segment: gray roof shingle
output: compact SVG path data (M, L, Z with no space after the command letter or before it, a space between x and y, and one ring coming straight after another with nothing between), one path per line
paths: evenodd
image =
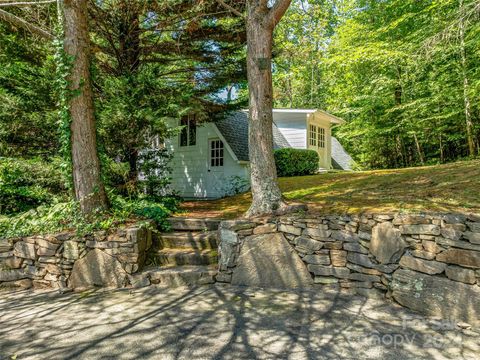
M248 117L247 113L241 111L237 111L231 113L224 118L215 122L216 126L240 161L249 161L248 138ZM335 169L348 170L352 170L354 162L350 155L345 150L338 140L334 137L332 137L332 165ZM274 149L285 148L290 148L291 146L275 124L273 124L273 129Z
M238 112L233 112L222 119L214 123L240 161L249 161L248 138L248 116L245 112L237 111ZM275 149L291 147L291 146L274 123L273 125L274 150Z

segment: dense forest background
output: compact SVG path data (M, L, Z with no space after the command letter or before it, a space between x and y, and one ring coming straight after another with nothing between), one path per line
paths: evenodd
M362 168L393 168L451 161L479 154L480 115L479 110L480 3L476 0L295 0L275 32L274 71L275 107L322 108L347 120L347 124L334 130L337 136ZM135 178L138 151L152 135L168 136L165 121L194 109L204 114L204 120L229 109L245 106L245 38L243 21L219 6L215 1L170 0L158 3L155 19L149 18L142 1L91 3L91 35L94 55L93 74L101 154L125 164L126 180ZM58 122L58 78L55 63L56 44L41 40L5 22L0 23L0 157L57 156L62 148L61 126ZM53 4L33 9L21 7L12 11L35 23L53 29L56 22L56 10ZM231 101L232 88L238 88L236 101Z
M277 32L274 84L276 93L276 106L322 108L347 120L347 124L336 129L336 135L362 168L393 168L446 162L479 154L480 116L479 110L480 62L480 3L475 0L311 0L307 1L294 1Z

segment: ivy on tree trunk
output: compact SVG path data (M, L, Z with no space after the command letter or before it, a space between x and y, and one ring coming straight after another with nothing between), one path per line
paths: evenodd
M87 10L87 0L64 0L63 5L64 37L64 49L67 55L73 59L70 73L68 77L70 94L69 110L71 118L71 144L73 184L75 197L79 202L82 213L88 216L99 210L105 210L108 206L107 198L100 174L100 163L97 150L95 119L90 71L90 55Z

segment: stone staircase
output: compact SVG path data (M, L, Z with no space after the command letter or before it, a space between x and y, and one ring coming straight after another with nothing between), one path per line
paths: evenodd
M170 218L171 232L161 233L155 237L153 246L148 255L150 265L143 271L149 275L150 283L165 286L181 286L200 285L212 283L217 272L218 255L217 232L220 220L204 219Z

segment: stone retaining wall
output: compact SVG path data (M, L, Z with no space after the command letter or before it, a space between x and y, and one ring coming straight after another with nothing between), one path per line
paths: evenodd
M334 286L351 289L364 295L379 295L391 297L402 305L426 314L457 319L477 323L480 317L480 216L455 214L437 215L406 215L318 216L304 214L252 221L226 221L221 223L219 230L219 273L216 281L230 283L235 276L243 245L258 238L265 244L265 234L282 234L301 259L311 275L316 286Z
M133 225L129 227L117 229L113 232L98 231L91 235L79 237L72 232L68 232L51 236L37 236L0 240L0 287L26 287L43 288L48 287L57 288L65 291L72 288L80 289L94 286L121 287L129 283L131 275L139 271L145 262L146 252L152 245L152 233L151 226Z

